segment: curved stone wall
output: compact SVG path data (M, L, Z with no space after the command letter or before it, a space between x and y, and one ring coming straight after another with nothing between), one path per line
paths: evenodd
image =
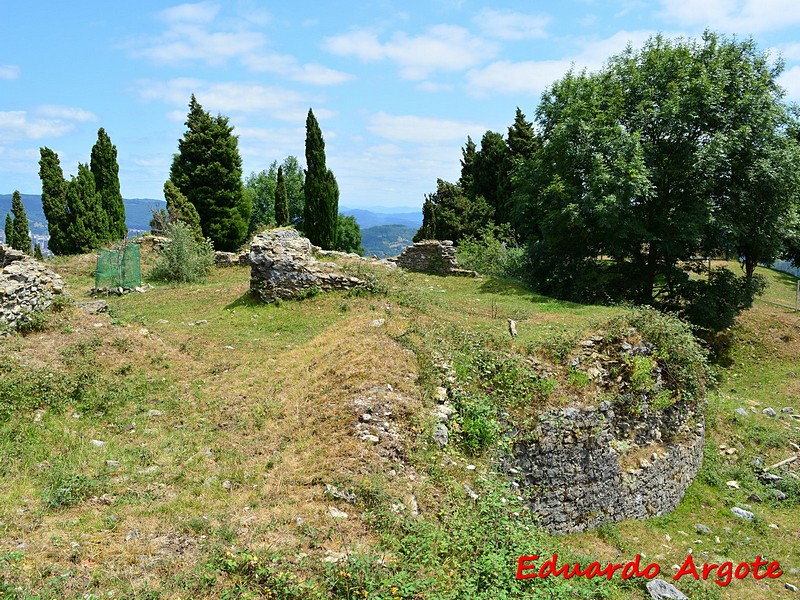
M629 518L644 518L668 513L677 506L702 465L704 438L702 413L680 402L659 412L644 406L639 415L625 414L621 408L605 402L598 407L568 408L542 413L533 432L515 443L506 467L541 526L558 534L577 532Z

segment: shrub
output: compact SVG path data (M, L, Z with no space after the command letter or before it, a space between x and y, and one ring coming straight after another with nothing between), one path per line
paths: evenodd
M203 280L213 265L214 253L210 240L197 241L191 228L180 220L167 225L165 233L170 240L162 252L160 261L153 267L149 275L153 280L183 283L191 283Z
M461 267L498 278L521 279L525 272L525 249L515 246L508 232L497 231L492 227L487 227L482 231L479 239L470 236L463 239L459 242L457 253L457 259Z

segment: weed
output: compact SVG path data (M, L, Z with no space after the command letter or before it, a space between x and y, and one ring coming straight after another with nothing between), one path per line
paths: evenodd
M99 494L103 486L101 480L75 472L69 464L57 464L50 471L47 483L41 498L45 508L52 510L66 508L77 505L90 496Z
M49 322L47 315L42 311L31 311L24 311L17 326L17 331L24 336L33 333L42 332L47 329Z

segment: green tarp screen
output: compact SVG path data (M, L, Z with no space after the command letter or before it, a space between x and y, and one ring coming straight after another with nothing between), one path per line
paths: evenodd
M120 250L100 250L97 261L95 284L95 289L128 288L133 288L141 285L140 249L138 244L132 244Z

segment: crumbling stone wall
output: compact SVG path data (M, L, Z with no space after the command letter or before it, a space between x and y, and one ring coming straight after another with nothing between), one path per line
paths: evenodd
M45 310L53 302L53 296L64 293L64 285L61 278L42 263L23 253L0 244L0 324L14 328L29 320L31 312Z
M450 274L476 276L475 272L458 268L453 241L424 240L407 247L395 260L397 266L410 270L445 275Z
M694 407L680 402L658 412L645 405L638 415L625 414L624 409L605 401L598 407L560 409L541 414L533 434L514 444L513 455L506 466L539 523L555 534L577 532L629 518L645 518L668 513L676 507L701 467L703 455L704 433L702 414Z
M314 289L321 291L343 290L365 285L361 279L343 273L337 264L319 261L312 255L320 249L292 229L276 229L256 236L250 244L251 288L265 302L273 302L278 299L286 300L301 297Z

